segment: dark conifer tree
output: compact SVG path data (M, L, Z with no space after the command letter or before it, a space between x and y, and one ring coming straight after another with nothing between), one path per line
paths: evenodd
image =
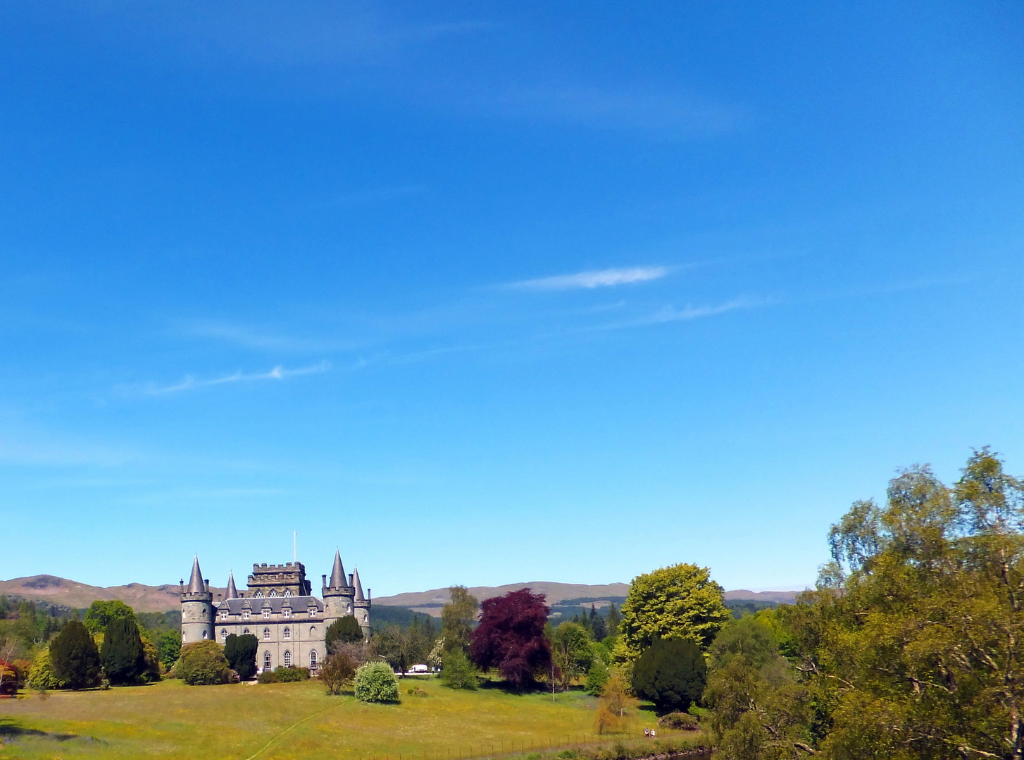
M337 620L328 627L325 636L325 646L329 654L332 649L332 645L337 641L344 643L358 643L364 641L364 636L362 630L354 616L348 615Z
M611 603L606 617L607 635L614 635L618 634L621 621L621 615L616 607L615 603Z
M632 678L633 691L639 698L652 700L660 711L686 711L690 705L699 701L703 693L707 680L707 666L702 652L697 643L689 639L656 639L652 645L644 651L635 663Z
M601 641L606 637L607 631L604 617L596 611L596 607L592 605L589 617L590 627L595 641Z
M133 618L115 618L108 624L100 654L100 658L104 673L111 683L120 685L134 683L146 669L145 654L138 626Z
M100 675L100 658L95 642L83 623L79 621L70 621L52 640L49 647L51 667L55 676L66 683L71 689L75 690L94 685Z
M244 634L240 636L231 633L225 641L224 654L230 668L236 672L241 680L250 680L256 675L258 642L257 638L251 634Z

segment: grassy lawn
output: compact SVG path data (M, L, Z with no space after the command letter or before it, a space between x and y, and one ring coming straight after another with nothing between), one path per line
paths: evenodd
M473 692L449 690L430 678L401 680L401 705L363 705L350 696L329 697L317 681L287 684L189 687L176 679L147 686L75 693L55 691L45 701L36 696L0 702L0 758L187 758L204 756L228 759L347 758L354 760L442 760L519 752L599 741L592 733L595 700L576 691L552 696L541 694L514 695L492 687ZM642 739L643 722L654 724L652 714L635 717L628 734L602 740ZM406 690L416 685L427 696L409 696Z

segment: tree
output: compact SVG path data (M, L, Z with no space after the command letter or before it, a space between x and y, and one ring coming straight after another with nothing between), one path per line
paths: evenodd
M554 662L559 671L562 688L567 690L575 679L585 674L590 667L594 658L591 639L580 624L572 622L564 622L552 631L551 640L551 649Z
M223 653L230 669L235 671L238 675L240 680L245 681L251 680L256 676L257 664L258 641L255 635L249 634L238 635L234 634L229 634L225 641Z
M597 612L596 607L592 604L589 616L589 622L594 640L599 642L607 636L607 628L605 619L601 614Z
M1024 639L1024 482L1005 473L1001 461L986 448L970 457L958 482L949 488L926 467L915 467L901 473L890 482L885 506L869 501L856 502L829 534L832 562L824 568L817 587L788 615L798 651L797 662L819 713L811 729L822 756L833 758L1010 758L1024 757L1024 685L1021 644Z
M607 636L614 636L618 635L621 622L621 615L614 602L610 603L606 619Z
M344 685L352 681L356 673L357 665L350 655L344 651L328 656L321 666L318 672L321 681L332 695L339 694Z
M389 626L373 636L371 644L375 652L386 660L396 670L401 673L407 672L410 666L418 662L424 658L423 647L424 643L418 631L411 629L402 629L396 626Z
M610 677L610 673L604 662L596 656L587 674L585 685L586 692L594 696L600 696L606 684Z
M335 641L340 641L344 643L359 643L364 641L364 635L358 622L354 616L348 615L334 621L328 628L325 634L325 646L328 652L331 648Z
M102 646L100 650L100 658L104 673L111 683L121 685L135 683L146 669L145 653L138 627L133 617L119 617L111 619L107 625Z
M810 725L812 713L807 691L801 683L796 670L780 653L779 642L769 615L747 616L724 627L710 648L711 668L704 697L710 712L708 722L716 754L724 760L782 760L813 752Z
M183 645L181 649L181 655L178 667L179 676L189 685L210 685L227 683L230 677L230 671L221 646L211 639Z
M595 728L597 733L601 734L620 730L624 724L627 714L637 706L638 702L629 695L625 681L619 673L613 673L605 684L598 701L598 707L595 717Z
M356 671L354 682L354 696L361 701L382 703L395 702L399 701L398 683L394 673L388 664L380 661L366 663Z
M50 642L50 663L54 676L74 691L95 684L99 677L101 667L99 653L93 639L85 625L78 621L69 621Z
M552 664L550 645L543 631L549 610L543 594L534 594L527 588L483 601L480 624L474 632L470 649L471 660L483 670L497 668L502 677L515 688L520 689L532 683L538 672L546 672Z
M625 602L622 607L621 638L616 646L615 655L619 661L632 662L657 639L692 639L705 651L731 614L725 605L722 587L710 579L708 569L689 564L678 564L636 577L632 582Z
M180 657L181 643L181 634L179 629L172 629L163 632L160 636L157 647L159 660L163 664L165 668L170 669Z
M693 704L700 700L706 683L707 669L703 654L695 642L689 639L658 639L643 652L634 664L632 679L633 692L639 697L654 702L660 712L685 711Z
M114 619L130 619L135 620L134 610L129 606L119 600L103 601L96 600L92 603L86 614L85 625L91 634L104 633Z
M442 661L443 663L440 678L443 684L449 688L475 690L478 686L477 672L464 652L460 649L455 649L449 652L444 653Z
M477 616L478 601L464 586L453 586L449 588L450 602L442 607L441 620L441 634L444 639L445 652L460 649L464 652L468 652L470 647Z
M64 688L68 686L66 682L56 677L53 672L50 660L50 654L48 649L41 649L33 661L28 678L28 683L31 688L41 691Z

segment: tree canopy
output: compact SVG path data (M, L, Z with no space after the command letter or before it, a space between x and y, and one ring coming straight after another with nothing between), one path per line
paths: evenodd
M632 688L637 697L651 700L661 712L684 711L701 699L707 679L707 666L699 646L692 639L657 639L635 662L632 675Z
M130 684L136 682L146 669L146 657L138 626L133 617L116 617L109 620L100 652L100 657L104 673L112 684Z
M130 619L135 620L135 614L132 608L120 600L101 601L97 600L92 602L85 616L85 627L93 634L105 632L110 623L116 619Z
M532 593L527 587L502 596L484 600L480 623L474 633L469 654L477 666L484 670L495 668L508 683L520 689L531 683L539 672L546 671L552 665L550 645L543 629L550 609L545 603L545 595Z
M441 619L441 634L444 641L444 651L450 651L458 649L468 653L471 643L479 605L477 600L464 586L452 586L449 590L451 601L442 608Z
M258 640L254 634L244 634L240 635L230 634L225 640L223 653L229 667L236 672L242 681L250 680L256 676L257 667Z
M95 685L100 675L101 667L99 653L91 634L82 622L74 620L67 623L51 641L49 647L51 668L55 679L66 684L70 688L75 690Z
M659 569L648 574L638 576L632 582L621 612L622 618L619 628L621 636L616 648L616 655L619 660L634 661L657 639L692 639L705 651L731 615L725 605L722 587L710 579L708 569L685 563Z
M335 642L350 643L358 643L364 641L364 635L358 622L353 615L348 615L338 619L331 623L326 632L325 637L325 646L328 652L333 651L332 647Z

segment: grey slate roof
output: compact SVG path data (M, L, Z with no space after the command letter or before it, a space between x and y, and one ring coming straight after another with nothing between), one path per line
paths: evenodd
M206 593L207 589L203 580L197 556L195 556L189 584L187 590L188 593Z
M216 606L218 610L228 609L231 614L240 614L244 609L248 609L255 614L259 614L262 609L268 606L271 610L271 614L280 614L283 607L288 606L295 612L305 613L310 607L315 606L320 614L324 609L323 601L313 596L290 596L292 597L246 598L240 598L226 599Z
M330 580L330 587L334 588L346 586L346 578L344 569L340 555L340 551L336 550L332 572Z
M357 566L354 570L353 584L355 587L355 594L354 601L365 601L364 593L360 581Z
M233 572L229 574L229 581L226 592L225 599L230 599L237 598L238 594L236 586L234 581Z

